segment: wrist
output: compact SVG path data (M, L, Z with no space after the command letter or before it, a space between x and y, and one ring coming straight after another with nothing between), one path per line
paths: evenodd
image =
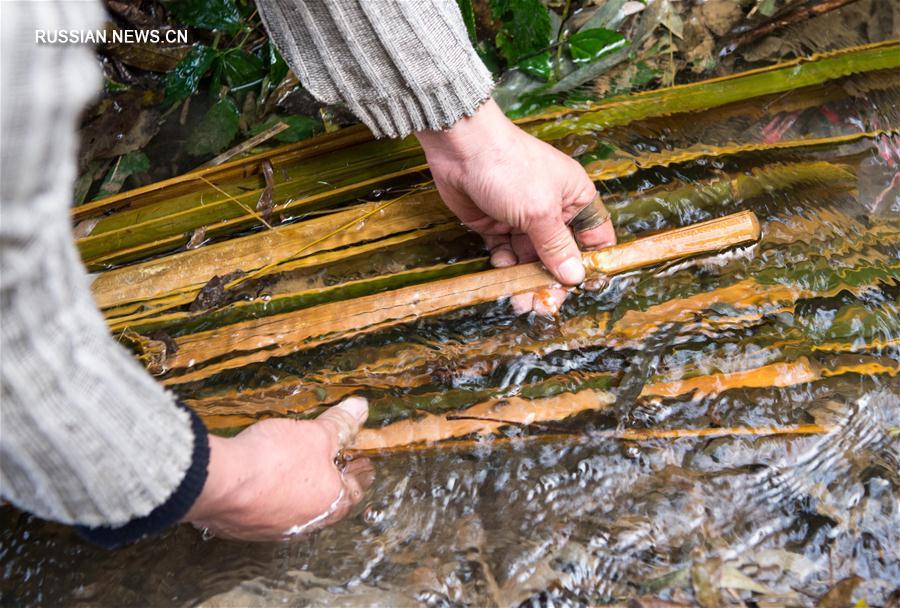
M238 494L239 481L247 476L241 473L243 467L246 462L234 453L239 448L233 440L209 435L209 442L210 452L207 479L199 496L183 519L184 522L198 523L214 519L222 513L233 509L235 500Z
M516 128L503 112L493 99L488 99L470 116L464 117L445 130L426 130L415 132L416 136L430 162L434 159L448 159L456 162L468 160L485 152L489 147L499 145L508 130Z

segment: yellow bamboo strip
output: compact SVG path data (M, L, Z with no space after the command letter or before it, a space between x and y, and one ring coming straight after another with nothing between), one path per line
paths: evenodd
M587 441L593 438L638 442L659 439L711 438L747 436L808 435L822 434L834 431L834 427L815 424L775 427L717 427L698 429L626 429L621 431L603 432L582 435L574 433L551 433L527 435L513 437L499 436L480 437L476 439L452 439L430 444L407 444L389 448L367 449L351 449L344 452L344 456L350 459L364 457L368 458L412 451L440 450L445 451L471 450L481 447L500 447L511 444L516 445L524 443L554 443L580 441ZM227 421L223 421L223 428L227 428Z

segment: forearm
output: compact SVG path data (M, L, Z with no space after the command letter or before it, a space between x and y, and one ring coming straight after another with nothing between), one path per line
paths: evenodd
M378 136L398 137L423 129L443 129L472 114L489 95L493 84L490 75L471 46L455 0L424 0L413 2L396 0L258 0L259 10L268 31L288 63L309 91L324 103L344 103Z

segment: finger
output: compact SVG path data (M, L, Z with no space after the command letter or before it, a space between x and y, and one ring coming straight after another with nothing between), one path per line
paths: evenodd
M564 285L578 285L584 280L585 273L580 252L571 232L563 221L560 215L535 222L527 232L541 260L550 272Z
M365 398L354 396L346 399L339 404L330 408L315 420L326 426L333 434L337 449L341 449L347 446L353 439L368 416L368 404Z
M517 257L511 247L510 243L510 239L508 235L484 235L485 244L490 254L490 260L492 265L497 268L507 267L514 265L518 262Z
M586 249L597 249L610 246L616 244L617 240L612 221L613 220L609 219L602 224L596 227L576 234L577 241Z
M530 238L524 234L513 234L510 238L512 249L518 259L519 262L532 262L539 258Z
M547 317L555 317L568 295L568 290L564 288L548 288L540 290L534 295L533 308L535 314Z
M510 298L510 303L515 314L518 315L525 314L531 312L533 309L534 292L523 293L515 295Z

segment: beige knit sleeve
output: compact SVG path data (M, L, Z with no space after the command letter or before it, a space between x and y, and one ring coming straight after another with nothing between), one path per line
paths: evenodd
M490 94L493 84L491 76L469 42L464 24L455 0L257 0L260 14L274 42L305 87L323 103L345 103L377 136L402 137L416 130L445 128L473 112Z
M172 524L186 511L206 477L206 462L197 462L192 491L181 494L184 504L171 505L192 470L196 447L206 446L205 430L113 340L91 296L86 275L72 239L69 208L76 171L77 123L81 110L100 88L99 66L89 46L36 44L34 29L98 28L104 18L98 1L0 1L2 144L2 180L0 190L0 484L2 498L42 518L87 526L120 526L147 515L165 503L171 506L165 518L153 520L161 526Z

